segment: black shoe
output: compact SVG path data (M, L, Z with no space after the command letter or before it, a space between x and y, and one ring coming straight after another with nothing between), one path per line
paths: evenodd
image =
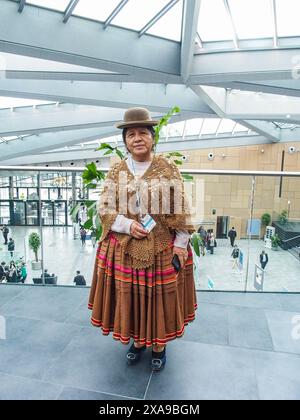
M146 345L140 348L136 348L133 343L126 355L127 363L127 365L131 366L135 364L140 360L141 354L143 352L146 350Z
M151 365L152 371L161 371L164 367L166 363L167 358L166 357L166 348L161 352L157 353L157 352L152 351L152 358Z

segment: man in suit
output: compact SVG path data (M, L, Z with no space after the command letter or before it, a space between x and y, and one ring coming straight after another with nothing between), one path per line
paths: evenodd
M76 285L77 286L86 286L86 282L84 276L80 274L80 271L76 271L76 275L73 281Z
M233 228L229 231L228 236L230 238L231 246L234 247L235 242L237 235L237 233L234 227L231 227Z
M260 256L260 261L262 269L265 270L265 269L267 265L269 260L268 258L268 254L264 251L263 250Z

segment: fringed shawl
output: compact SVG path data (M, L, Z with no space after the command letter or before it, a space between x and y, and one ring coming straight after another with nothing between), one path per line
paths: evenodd
M132 267L135 269L143 269L153 265L156 255L167 249L173 239L175 230L185 230L192 234L195 230L191 222L190 214L184 192L183 180L177 166L172 162L161 156L154 156L151 165L140 179L143 183L147 182L147 187L141 195L141 203L148 194L148 199L147 208L157 225L146 238L140 240L136 239L131 236L114 232L114 235L120 243L124 252L132 257ZM120 207L120 193L124 194L124 188L127 192L128 202L136 197L135 178L128 168L125 159L112 167L108 174L104 184L102 193L100 197L98 208L103 230L100 242L104 240L108 235L114 222L119 214L123 214L126 217L133 220L139 221L139 215L130 212L130 207L124 212ZM159 209L156 215L151 212L151 197L155 196L154 190L158 190L159 198ZM169 185L174 180L176 187L171 186L169 195L165 194L165 190L160 186L165 182ZM119 179L120 174L127 176L128 184L120 188ZM165 199L170 201L170 211L165 214L163 212ZM113 199L113 190L115 189L116 200ZM160 182L159 186L155 185Z

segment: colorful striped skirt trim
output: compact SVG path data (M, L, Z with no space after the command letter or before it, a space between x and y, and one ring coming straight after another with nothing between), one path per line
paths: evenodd
M113 338L123 344L128 344L131 339L140 344L149 347L155 345L164 345L170 341L183 336L186 326L195 319L195 312L197 308L196 295L193 274L193 259L191 249L189 249L189 256L186 267L177 275L171 263L173 255L172 244L164 251L156 256L154 266L141 270L132 270L130 257L122 251L121 246L112 234L99 245L95 262L94 273L88 307L92 311L91 324L101 329L104 336L113 333Z

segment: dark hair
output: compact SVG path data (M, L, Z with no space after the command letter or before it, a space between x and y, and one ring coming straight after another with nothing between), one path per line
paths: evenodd
M78 270L77 269L76 274L80 274L80 271Z
M126 140L126 136L128 129L129 128L124 128L122 132L123 141L125 145L127 150L128 150L127 147ZM149 131L152 136L153 140L155 139L155 131L153 127L151 126L145 126L147 127L143 127L145 128Z

